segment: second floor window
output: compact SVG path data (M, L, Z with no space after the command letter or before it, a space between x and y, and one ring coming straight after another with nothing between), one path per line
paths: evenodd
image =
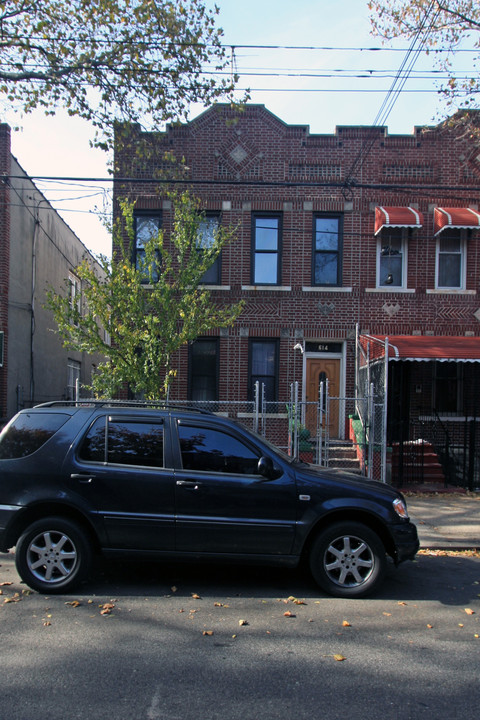
M254 216L253 221L252 266L252 285L276 285L280 283L281 223L281 215L271 216Z
M465 260L466 246L465 239L459 230L443 231L437 241L436 274L436 287L439 289L463 289L465 286Z
M200 252L211 247L215 238L215 232L219 229L220 219L218 215L206 215L200 224L198 232L197 247ZM217 285L221 283L221 260L219 254L213 263L206 271L200 281L203 284L210 284Z
M160 258L158 253L154 266L150 269L147 265L145 251L145 247L149 240L157 236L161 226L161 214L139 211L134 214L135 247L134 248L134 261L136 269L140 271L145 278L141 282L149 283L150 281L157 282L159 275Z
M406 288L406 269L407 249L406 232L404 228L386 228L381 231L378 242L377 251L377 287Z
M342 248L341 225L341 217L335 217L319 216L314 219L313 280L314 285L341 285L341 252Z

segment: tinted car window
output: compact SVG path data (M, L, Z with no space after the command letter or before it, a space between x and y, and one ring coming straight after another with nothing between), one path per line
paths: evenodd
M0 459L9 459L25 457L37 451L69 418L68 414L32 413L25 413L15 417L4 429L0 436Z
M178 428L183 468L187 470L204 471L243 474L256 474L259 456L247 446L229 434L214 429L180 424Z
M79 455L82 460L154 467L164 467L164 454L163 427L162 423L153 423L148 421L132 420L114 420L103 417L97 419L88 432L82 444Z

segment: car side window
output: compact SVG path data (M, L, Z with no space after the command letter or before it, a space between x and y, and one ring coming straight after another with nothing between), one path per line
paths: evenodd
M153 467L164 467L164 440L163 423L140 419L130 420L115 419L102 417L97 419L88 432L81 446L79 456L83 460L94 462L105 462L117 464Z
M246 445L231 435L211 428L186 425L180 423L178 429L183 469L207 472L216 472L234 474L257 474L259 455Z

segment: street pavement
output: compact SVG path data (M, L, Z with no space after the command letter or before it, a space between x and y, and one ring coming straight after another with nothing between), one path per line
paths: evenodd
M441 549L480 549L480 493L470 494L442 493L432 495L412 495L406 497L410 518L416 524L422 548Z

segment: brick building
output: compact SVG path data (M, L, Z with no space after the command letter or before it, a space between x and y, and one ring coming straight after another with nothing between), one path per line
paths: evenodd
M165 153L186 162L185 183L204 203L207 224L223 223L237 227L236 238L204 279L217 303L245 300L245 309L232 329L222 330L183 349L178 358L178 375L171 394L178 399L237 401L251 400L256 379L263 382L272 415L280 415L291 398L291 384L298 380L300 400L318 402L320 381L329 379L329 397L352 398L359 394L359 365L368 366L367 377L381 396L388 379L388 426L384 433L390 447L399 442L426 439L433 443L440 424L449 429L439 444L461 449L467 426L475 448L480 351L480 156L471 141L449 127L416 128L409 135L390 135L385 127L337 127L333 134L311 134L307 125L287 125L261 105L250 105L240 111L219 104L187 124L171 126L163 133L143 133L133 125L115 156L115 209L121 196L135 200L138 249L148 228L161 226L168 235L172 211L157 173L168 170ZM339 404L329 415L329 436L342 439L349 435L348 406ZM307 409L302 421L312 425Z
M73 398L77 379L81 384L90 383L92 370L99 359L83 353L65 350L59 336L54 332L55 326L51 313L44 307L47 287L53 287L57 291L64 289L65 279L70 278L71 302L81 303L81 284L73 271L88 253L87 249L40 192L11 153L11 130L7 124L0 124L0 406L0 424L11 418L18 410L45 401Z

